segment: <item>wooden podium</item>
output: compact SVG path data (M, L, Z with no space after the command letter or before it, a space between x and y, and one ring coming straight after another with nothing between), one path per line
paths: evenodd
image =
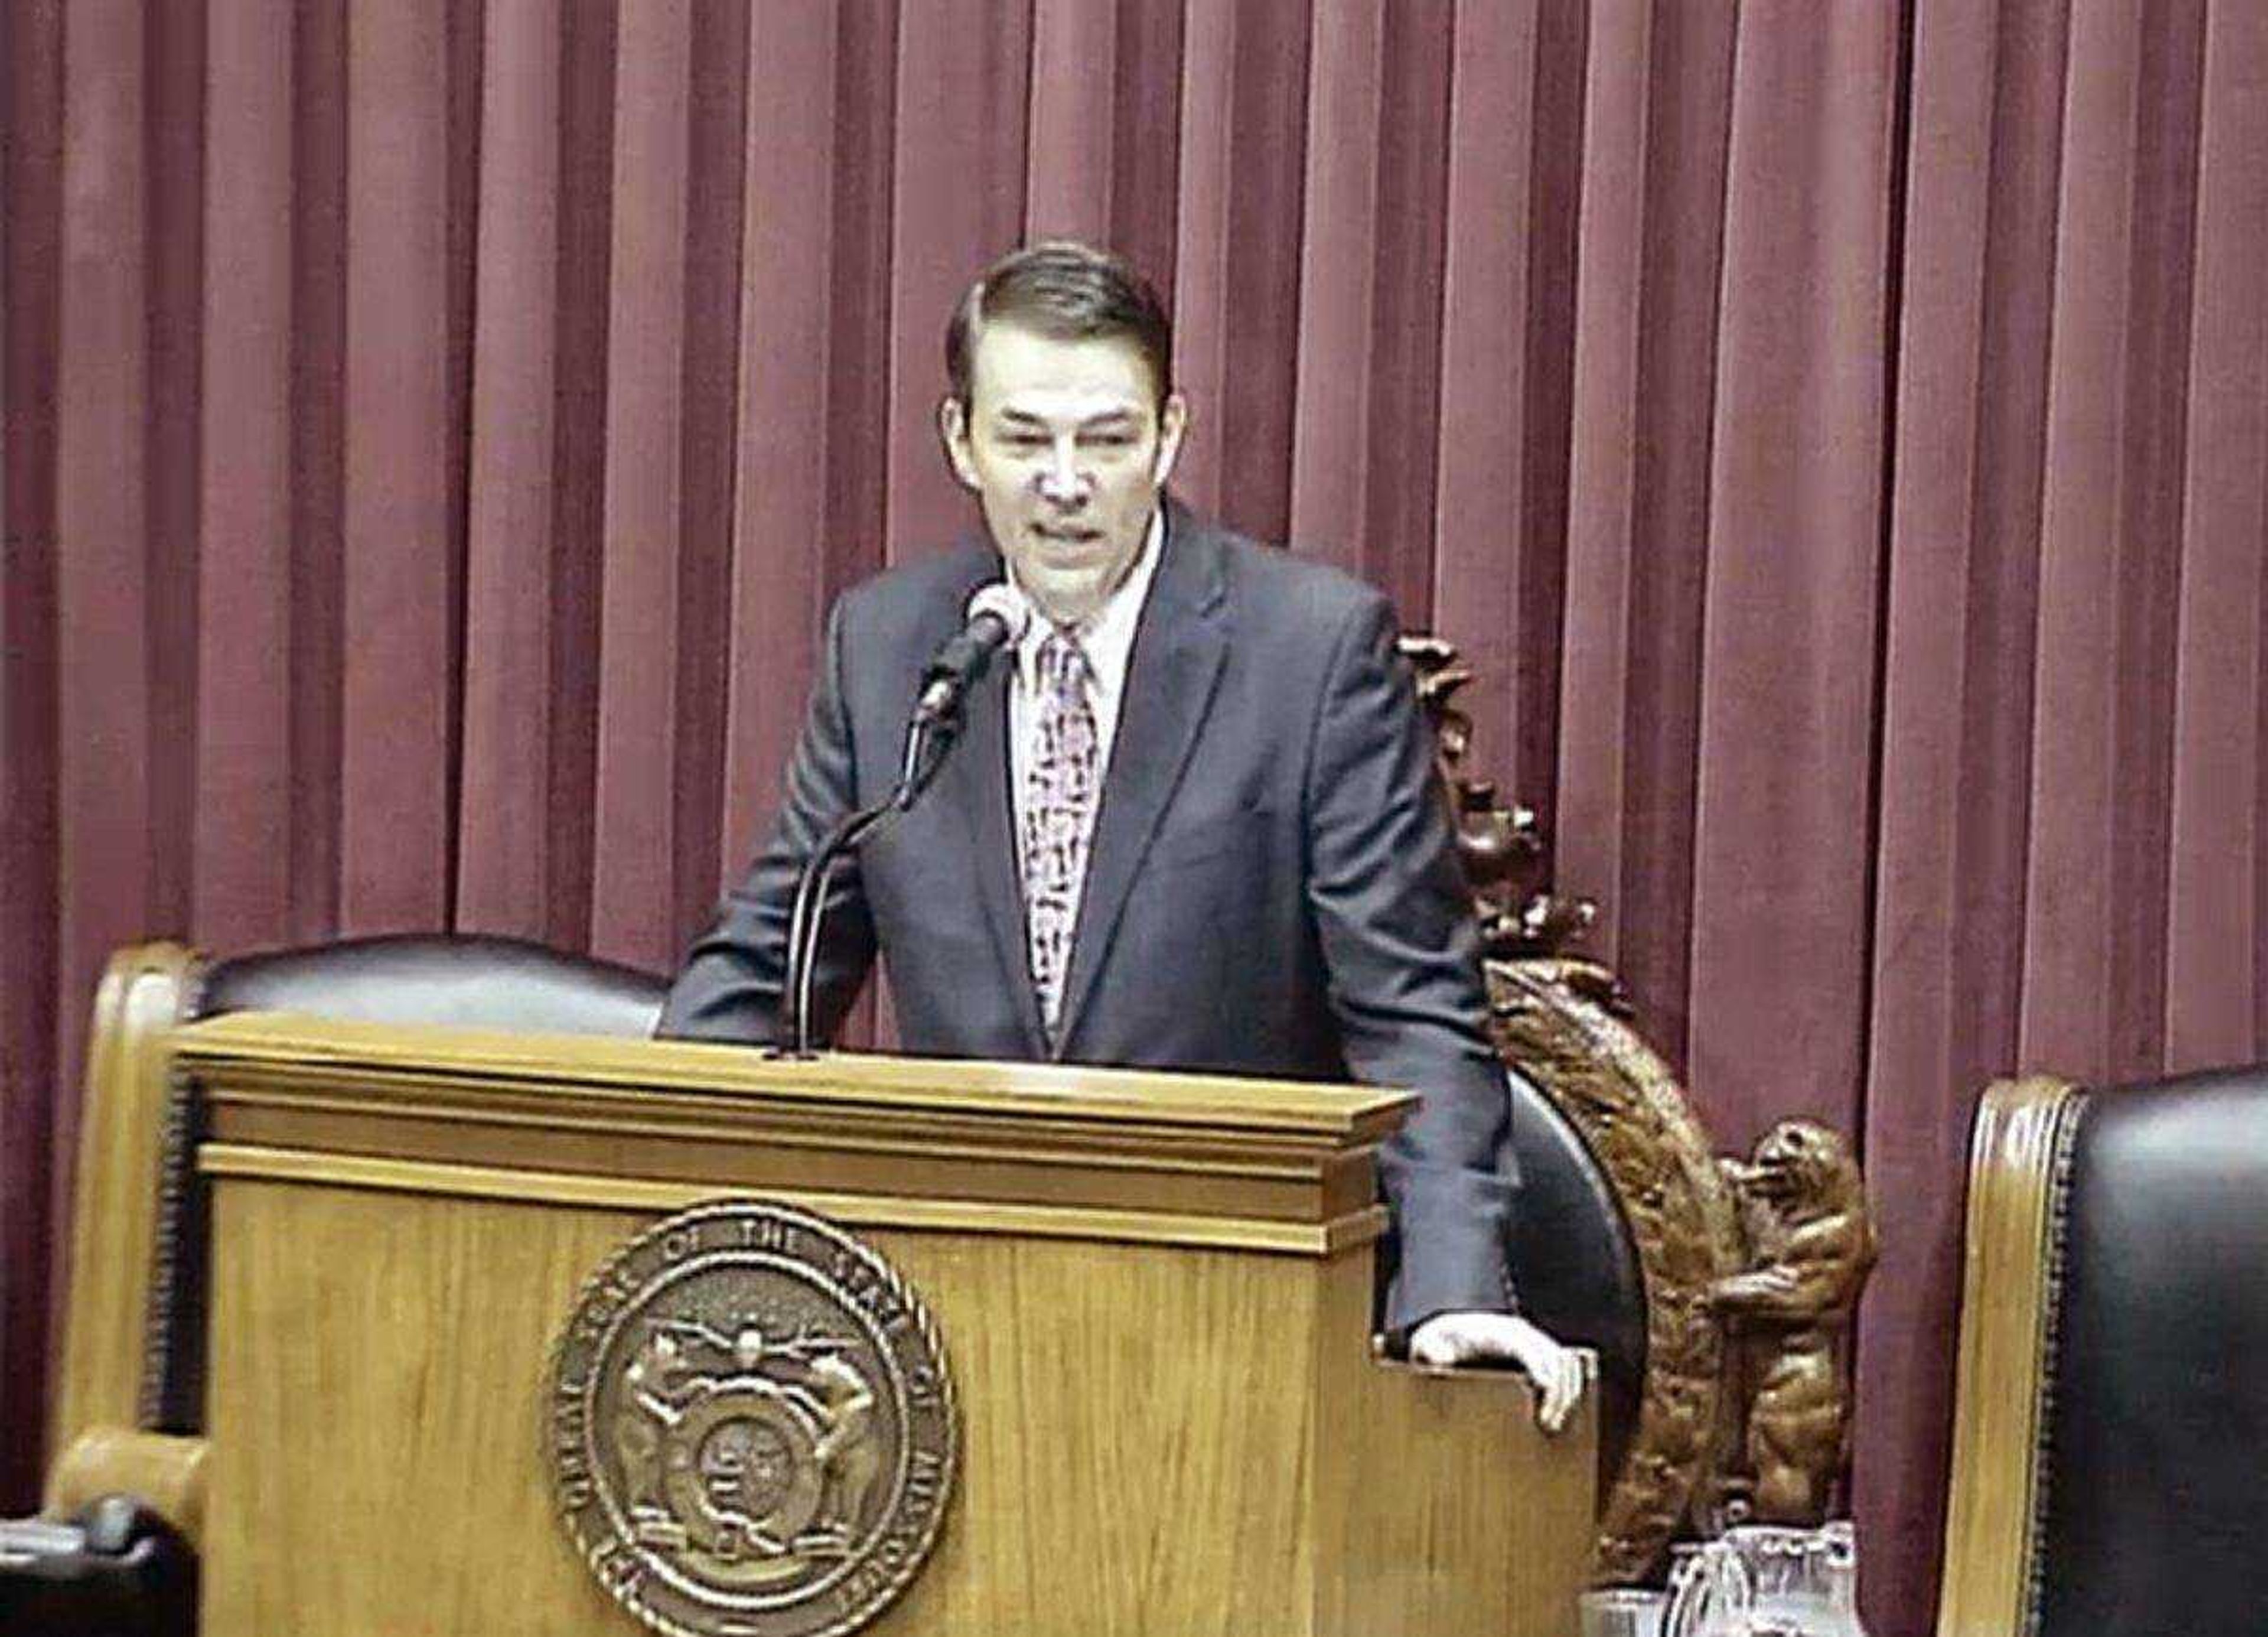
M707 1200L755 1198L800 1206L855 1235L901 1272L936 1320L959 1404L960 1471L933 1554L868 1631L953 1637L1109 1633L1238 1637L1565 1637L1588 1561L1595 1462L1590 1405L1556 1438L1537 1432L1525 1381L1505 1372L1423 1373L1373 1357L1373 1152L1410 1100L1363 1088L838 1055L799 1063L719 1046L390 1028L246 1014L175 1030L175 1063L202 1091L198 1169L211 1186L203 1628L209 1637L635 1632L568 1541L547 1472L545 1381L554 1344L591 1274L654 1220Z

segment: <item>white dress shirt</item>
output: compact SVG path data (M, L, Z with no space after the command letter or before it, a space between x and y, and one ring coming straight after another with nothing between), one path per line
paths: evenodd
M1123 701L1131 649L1145 596L1161 555L1164 529L1163 505L1154 512L1139 556L1123 583L1076 631L1089 664L1099 769L1107 776ZM1038 649L1055 628L1036 608L1017 647L1008 702L1011 787L1020 866L1027 803L1027 780L1036 753Z

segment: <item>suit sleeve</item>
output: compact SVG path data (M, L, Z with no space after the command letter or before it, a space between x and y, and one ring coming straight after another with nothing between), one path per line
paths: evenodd
M660 1036L768 1043L779 1039L789 918L799 871L835 825L856 808L855 748L842 684L843 612L839 603L827 623L821 669L790 766L783 807L770 838L741 882L725 896L714 922L697 940L669 992L656 1032ZM869 971L875 954L875 936L855 851L834 864L814 984L814 1036L831 1039Z
M1433 748L1383 598L1365 598L1341 629L1318 709L1308 768L1309 894L1349 1069L1359 1080L1418 1091L1421 1104L1380 1154L1381 1181L1395 1220L1400 1262L1385 1305L1387 1330L1396 1334L1443 1310L1511 1310L1514 1304L1505 1247L1514 1195L1504 1071L1484 1033L1487 1008L1473 908L1433 760Z

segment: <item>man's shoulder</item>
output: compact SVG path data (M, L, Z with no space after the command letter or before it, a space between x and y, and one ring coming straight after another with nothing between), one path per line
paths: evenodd
M1240 623L1253 623L1310 634L1340 630L1359 617L1392 619L1391 601L1381 589L1332 564L1301 555L1295 549L1263 542L1205 520L1191 519L1194 528L1219 555L1223 579L1236 595Z

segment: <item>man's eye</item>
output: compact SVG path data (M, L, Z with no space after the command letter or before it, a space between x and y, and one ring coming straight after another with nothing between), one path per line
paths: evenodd
M1117 433L1091 434L1079 439L1082 447L1108 451L1121 450L1130 446L1133 441L1130 435Z
M1029 434L1008 434L1002 440L1007 448L1020 452L1027 452L1043 449L1046 446L1046 439Z

